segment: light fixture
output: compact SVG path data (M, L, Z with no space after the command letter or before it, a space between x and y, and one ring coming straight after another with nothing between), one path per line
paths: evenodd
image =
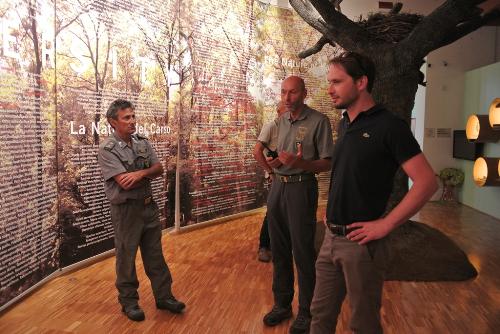
M497 142L500 138L500 131L496 131L491 127L488 119L488 115L470 115L467 121L466 130L466 136L469 141L482 143L487 142Z
M475 160L473 171L473 178L476 185L481 187L486 186L500 186L500 158L481 157Z
M491 127L495 130L500 130L500 98L495 98L492 102L489 109L489 122Z

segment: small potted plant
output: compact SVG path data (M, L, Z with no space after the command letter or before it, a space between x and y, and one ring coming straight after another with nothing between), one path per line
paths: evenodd
M464 173L462 170L455 168L443 168L439 173L439 177L443 185L443 190L441 196L441 201L449 201L453 202L456 201L455 194L455 188L460 185L464 183Z

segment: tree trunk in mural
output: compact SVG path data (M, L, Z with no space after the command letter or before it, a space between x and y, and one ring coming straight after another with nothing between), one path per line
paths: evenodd
M106 82L108 70L109 58L112 46L111 45L111 38L109 28L104 24L101 17L94 19L89 17L94 26L94 31L89 32L80 18L77 18L76 21L82 29L85 39L84 39L77 35L74 36L81 40L87 49L89 58L90 58L94 72L94 77L93 88L95 92L96 102L94 121L97 127L101 119L102 97ZM105 34L105 58L102 64L100 59L101 53L101 41L104 37ZM95 131L93 135L94 143L97 147L99 144L99 132ZM104 15L102 12L100 15ZM112 21L108 18L110 22Z
M36 1L28 1L27 6L28 18L22 20L22 26L32 42L33 46L33 57L31 60L30 71L33 76L34 85L33 88L33 101L35 124L34 133L37 139L36 158L36 181L38 189L43 189L43 148L42 137L36 134L42 134L42 113L41 109L42 105L42 94L43 90L42 83L42 58L41 51L40 32L38 31L37 12L38 5ZM42 204L43 198L38 198L36 205L39 218L43 217L42 208ZM42 253L42 244L40 238L36 248L38 252ZM43 228L42 222L37 222L38 226L40 229L39 235L41 235ZM39 258L39 262L41 263L43 259Z
M419 70L425 57L432 51L449 44L472 32L500 16L500 12L498 8L484 14L482 9L477 6L485 0L448 0L427 16L401 13L402 4L396 3L391 11L386 14L378 13L370 15L367 20L353 22L340 12L339 1L319 0L289 0L290 4L307 23L323 35L315 46L299 54L302 59L320 51L325 44L337 45L347 50L365 54L374 60L376 68L376 79L373 90L375 100L386 105L389 110L410 122L416 92L419 83L425 85L422 74ZM396 176L395 185L388 208L391 208L401 200L408 190L406 175L400 171Z

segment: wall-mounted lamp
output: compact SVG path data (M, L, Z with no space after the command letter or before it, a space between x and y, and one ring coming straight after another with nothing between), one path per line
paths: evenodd
M495 130L500 130L500 98L495 98L492 102L489 109L489 122L491 127Z
M486 186L500 186L500 158L489 158L481 157L475 160L473 171L473 178L476 185L481 187Z
M474 142L482 143L487 142L497 142L500 138L500 131L496 131L491 127L488 119L488 115L470 115L467 121L466 130L466 136L469 141Z

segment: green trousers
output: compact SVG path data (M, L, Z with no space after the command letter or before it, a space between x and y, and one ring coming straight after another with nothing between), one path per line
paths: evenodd
M163 300L171 296L172 277L163 255L161 241L162 236L158 206L154 201L148 204L144 204L144 200L128 200L124 204L111 204L111 217L114 228L116 259L116 285L119 294L118 299L120 304L126 308L137 304L139 297L137 290L139 285L136 273L135 261L138 248L140 248L145 271L151 282L153 293L156 301Z

